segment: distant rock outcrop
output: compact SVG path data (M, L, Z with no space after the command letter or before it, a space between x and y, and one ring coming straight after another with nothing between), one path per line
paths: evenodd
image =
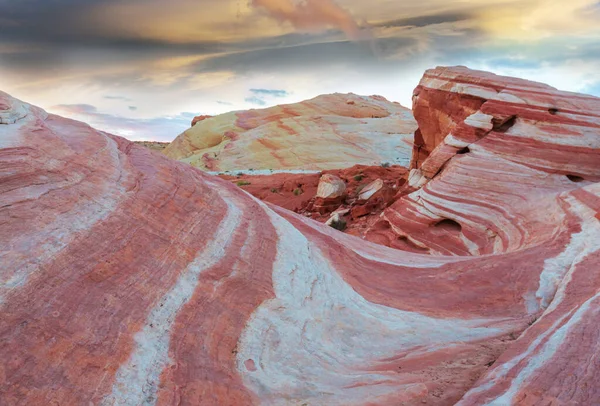
M400 251L353 237L284 209L258 201L236 185L81 123L52 115L0 93L0 360L0 397L2 405L267 405L592 405L600 393L600 177L600 99L558 91L543 85L460 68L440 68L427 72L415 94L415 112L422 129L413 167L422 187L411 193L407 185L369 234Z
M277 106L265 109L233 112L213 117L201 116L202 121L194 122L192 127L175 139L165 152L168 157L187 162L205 171L233 171L250 169L279 170L283 169L318 170L347 168L357 164L376 165L386 162L409 166L413 137L416 125L410 110L379 96L364 97L351 94L333 94L320 96L300 103Z
M135 141L135 144L137 144L145 147L151 150L156 151L162 151L170 144L167 142L145 141Z
M210 115L199 115L201 116L197 116L192 120L191 125L192 127L196 125L197 123L209 118L214 117Z

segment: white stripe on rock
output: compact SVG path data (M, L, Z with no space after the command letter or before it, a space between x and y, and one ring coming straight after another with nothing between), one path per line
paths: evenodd
M453 343L471 341L499 335L500 329L488 326L504 322L500 320L475 320L437 319L368 302L348 285L325 258L317 246L309 241L289 223L266 208L279 236L273 279L276 298L266 301L257 309L248 322L238 344L237 366L246 386L254 392L265 404L286 405L294 402L339 405L363 404L376 396L384 397L403 389L407 391L419 390L422 385L400 384L401 375L375 372L368 370L379 361L420 346L426 346L425 350L433 351Z
M226 199L227 211L226 217L219 226L216 234L203 251L198 254L194 260L181 274L173 287L161 298L151 311L142 330L137 333L134 338L136 346L128 362L122 365L118 371L111 395L104 399L102 405L121 405L134 406L155 404L160 375L169 362L169 346L171 329L177 315L182 308L191 298L197 286L200 274L218 263L225 255L227 249L233 238L235 230L240 222L242 211Z

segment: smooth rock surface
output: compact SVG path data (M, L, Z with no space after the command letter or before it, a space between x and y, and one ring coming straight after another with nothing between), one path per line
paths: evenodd
M594 405L600 397L600 364L595 360L600 351L598 319L600 312L600 118L600 99L590 96L559 91L547 85L456 67L428 70L414 93L414 107L420 135L416 141L410 185L420 189L404 196L382 214L382 218L368 233L368 239L404 250L427 254L439 261L440 255L466 259L468 266L454 274L456 295L464 295L458 281L469 275L469 286L488 286L489 300L506 303L508 309L519 305L530 314L532 324L493 365L458 404L463 405Z
M359 200L363 200L366 201L370 199L378 192L384 187L384 183L382 179L378 179L370 183L362 189L359 195Z
M332 199L341 197L345 195L346 190L346 186L343 180L338 177L334 175L328 174L323 174L320 179L318 187L316 197L326 199Z
M203 170L212 171L234 171L246 169L272 169L319 170L348 168L357 164L378 165L384 162L408 166L410 161L414 133L416 125L410 110L379 96L364 97L352 94L331 94L294 104L277 106L264 109L233 112L202 120L175 139L165 151L166 156L189 163Z
M453 155L421 189L400 199L378 224L382 236L396 235L399 251L349 236L289 211L259 202L239 187L77 122L50 115L0 94L0 104L26 111L14 124L0 124L0 360L0 398L5 405L200 405L422 405L477 405L592 404L599 398L600 288L600 156L599 99L556 91L548 87L459 68L430 70L421 84L421 96L452 101L460 113L452 132L463 143L471 140L468 153ZM481 138L480 127L470 131L464 120L480 110L500 122L517 115ZM450 136L422 130L433 168L443 159L433 152ZM476 111L469 111L475 98L494 94L496 98L480 100ZM425 122L423 128L449 128L453 126ZM464 93L469 107L459 107ZM440 110L439 117L455 117Z

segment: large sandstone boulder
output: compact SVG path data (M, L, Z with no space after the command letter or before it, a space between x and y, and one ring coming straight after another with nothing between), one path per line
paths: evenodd
M317 198L328 199L334 199L343 197L346 191L346 185L343 180L336 176L331 174L324 174L320 178L316 196Z
M409 166L414 133L416 125L410 110L379 96L364 97L351 94L331 94L294 104L277 106L264 109L233 112L195 122L193 126L174 140L164 153L169 157L189 163L198 168L208 171L271 170L320 170L348 168L357 164L376 165L386 162Z
M498 123L516 115L482 137L478 126L471 131L466 119L453 118L463 131L427 139L432 168L444 159L435 152L439 145L468 145L468 152L450 156L420 190L404 197L385 212L377 226L382 236L392 237L400 251L349 236L291 212L259 202L235 185L78 122L54 116L0 93L1 118L0 145L0 397L2 405L186 405L308 404L325 405L454 405L593 404L600 391L600 367L596 361L600 340L600 149L599 98L560 92L542 85L457 68L429 71L420 86L432 96L453 101L485 97L479 109Z
M309 205L309 210L315 211L321 214L325 214L330 213L338 209L345 199L346 195L346 185L344 181L337 176L330 174L323 174L320 179L317 192L313 201Z

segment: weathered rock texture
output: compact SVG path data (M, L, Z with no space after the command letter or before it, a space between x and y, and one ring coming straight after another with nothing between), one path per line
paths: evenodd
M191 125L192 127L196 125L197 123L209 118L213 117L209 115L201 115L194 117L194 118L191 123Z
M250 169L306 169L317 170L347 168L357 164L376 165L386 162L408 166L411 155L413 136L416 124L409 109L378 96L364 97L351 94L333 94L320 96L310 100L295 104L278 106L265 109L233 112L213 117L205 117L177 138L165 151L166 156L186 162L206 171L232 171Z
M270 175L254 175L238 173L234 176L230 175L218 175L222 178L229 180L257 198L261 200L298 213L320 222L327 223L333 211L339 209L344 212L341 216L346 223L346 233L362 237L373 222L378 221L380 213L396 200L396 195L406 182L407 174L407 168L400 166L392 166L388 167L356 165L350 168L335 170L328 170L321 173L274 173ZM345 194L338 200L334 198L330 203L316 197L322 175L331 175L342 180L345 184L346 188ZM383 180L383 187L367 200L362 200L358 197L366 187L377 180Z
M166 142L146 141L134 141L134 143L145 147L151 150L156 151L162 151L170 144Z
M346 192L346 185L342 179L334 175L328 174L323 174L320 179L318 187L316 197L326 199L333 199L343 197Z
M428 71L416 96L453 100L481 98L478 114L514 119L485 135L463 124L481 120L451 117L463 131L452 133L459 146L470 140L468 153L450 157L423 189L404 197L384 215L394 233L406 233L402 252L349 236L291 212L259 202L234 185L77 122L56 117L0 94L1 116L15 118L0 126L0 301L0 398L5 405L149 405L242 405L259 404L290 405L454 405L592 405L600 397L600 292L600 156L599 99L560 92L546 86L456 68ZM437 134L428 158L440 162L438 146L455 142Z

